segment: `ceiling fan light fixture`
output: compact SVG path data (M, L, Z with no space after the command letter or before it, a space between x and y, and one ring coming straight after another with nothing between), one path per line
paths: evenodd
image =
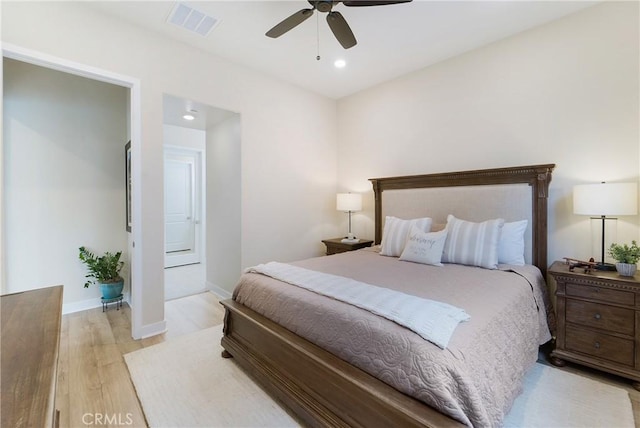
M340 69L345 67L346 65L346 61L343 59L339 59L335 61L334 64L335 67Z

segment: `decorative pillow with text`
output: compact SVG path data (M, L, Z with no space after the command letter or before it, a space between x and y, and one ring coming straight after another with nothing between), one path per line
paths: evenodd
M447 229L436 232L424 232L414 225L408 235L405 247L400 257L400 260L432 265L438 266L442 266L441 259L447 236Z

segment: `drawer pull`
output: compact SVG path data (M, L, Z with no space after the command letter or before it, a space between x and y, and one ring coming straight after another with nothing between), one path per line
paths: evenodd
M601 319L601 314L597 313L594 315L594 319L599 320Z
M594 345L595 349L600 349L600 342L595 342Z

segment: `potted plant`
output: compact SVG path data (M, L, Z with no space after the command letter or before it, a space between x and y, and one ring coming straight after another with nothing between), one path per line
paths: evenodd
M637 268L637 264L640 259L640 249L634 239L632 242L630 246L626 244L612 244L608 250L609 255L617 261L616 265L616 269L621 276L634 276Z
M123 279L119 274L125 263L120 260L122 252L120 251L116 253L107 252L101 256L97 256L83 246L79 248L79 259L87 266L88 272L85 278L91 278L83 285L87 289L92 283L100 285L103 299L111 299L119 297L121 295L124 283Z

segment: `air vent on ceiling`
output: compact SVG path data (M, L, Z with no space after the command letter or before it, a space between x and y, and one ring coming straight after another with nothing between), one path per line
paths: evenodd
M207 36L219 22L220 20L195 9L183 3L177 2L166 21L170 23L196 33L202 36Z

